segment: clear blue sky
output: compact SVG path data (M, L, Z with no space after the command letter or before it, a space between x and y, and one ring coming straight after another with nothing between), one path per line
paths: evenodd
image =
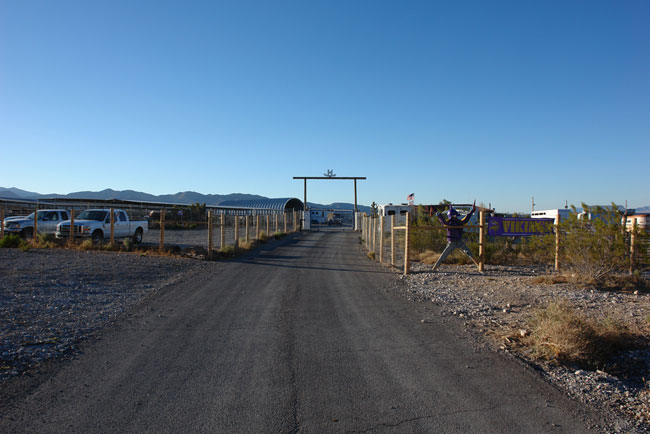
M528 211L534 194L537 209L561 207L566 202L600 204L628 201L630 207L650 204L650 3L646 1L369 1L46 1L0 0L0 147L3 157L0 185L45 193L66 193L79 190L130 189L159 194L190 190L221 194L240 192L276 197L302 196L302 183L291 176L317 176L332 168L338 176L368 176L359 183L359 202L403 202L413 192L418 203L436 203L443 199L490 203L500 211ZM308 200L323 203L354 200L351 182L311 182Z

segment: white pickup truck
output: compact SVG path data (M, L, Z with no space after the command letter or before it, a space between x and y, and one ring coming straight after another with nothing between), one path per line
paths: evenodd
M57 228L57 224L68 219L69 215L68 211L63 209L46 209L37 211L37 217L38 233L54 234ZM34 229L34 213L29 214L31 215L18 217L9 217L4 220L5 233L17 234L26 238L32 238Z
M101 243L110 238L111 234L111 226L110 209L87 209L78 215L74 220L74 237L89 238L95 243ZM132 238L134 243L138 244L142 242L144 233L148 233L148 224L146 220L138 221L134 221L130 220L126 212L120 209L114 209L113 230L115 239L122 238ZM68 238L70 235L70 220L66 220L58 224L55 236L58 238Z

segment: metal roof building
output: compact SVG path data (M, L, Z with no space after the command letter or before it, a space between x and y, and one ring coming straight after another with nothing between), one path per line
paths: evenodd
M245 200L232 200L219 203L217 207L222 208L254 209L280 211L280 212L289 211L304 211L304 205L302 201L296 198L277 198L275 199Z

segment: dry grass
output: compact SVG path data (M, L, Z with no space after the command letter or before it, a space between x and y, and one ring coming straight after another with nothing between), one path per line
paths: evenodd
M430 265L434 265L440 256L442 254L431 250L426 250L422 252L415 255L415 259L419 262ZM463 253L459 250L456 250L445 259L444 263L451 264L458 264L463 265L472 264L471 260Z
M636 336L622 323L611 318L597 319L591 318L565 304L553 303L544 309L538 310L531 322L531 334L522 339L522 343L530 349L533 357L554 361L562 364L577 365L583 368L590 369L599 368L605 366L614 354L636 342Z
M532 279L532 282L536 284L551 284L570 283L578 286L591 288L608 291L614 291L633 292L637 291L641 293L646 292L650 292L649 282L638 275L620 274L609 275L602 279L598 280L585 278L584 276L571 273L561 273L539 276Z
M367 255L368 258L372 260L375 260L376 254L375 256L375 252L368 252Z

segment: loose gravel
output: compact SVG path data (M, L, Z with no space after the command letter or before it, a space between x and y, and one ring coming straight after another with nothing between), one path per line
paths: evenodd
M181 258L152 256L145 257L137 254L94 251L90 252L55 249L34 249L24 252L17 249L0 249L0 384L4 380L31 372L47 361L76 354L80 343L101 327L116 320L130 307L167 285L175 283L190 272L204 270L217 264Z
M564 301L588 314L604 317L613 317L646 336L650 336L650 294L635 292L628 293L599 291L581 288L571 284L534 284L534 278L550 271L543 268L521 267L487 266L484 274L480 274L471 266L444 265L436 272L431 272L431 266L414 264L410 275L401 277L405 282L409 297L432 302L440 307L442 314L456 317L463 322L469 331L497 349L525 361L541 372L546 379L562 388L575 399L621 416L629 422L623 426L612 425L609 432L650 432L650 387L650 352L649 348L632 350L619 354L616 361L620 371L625 371L627 377L611 372L584 370L532 359L524 350L516 345L512 335L528 333L528 322L535 309L547 306L549 302Z

